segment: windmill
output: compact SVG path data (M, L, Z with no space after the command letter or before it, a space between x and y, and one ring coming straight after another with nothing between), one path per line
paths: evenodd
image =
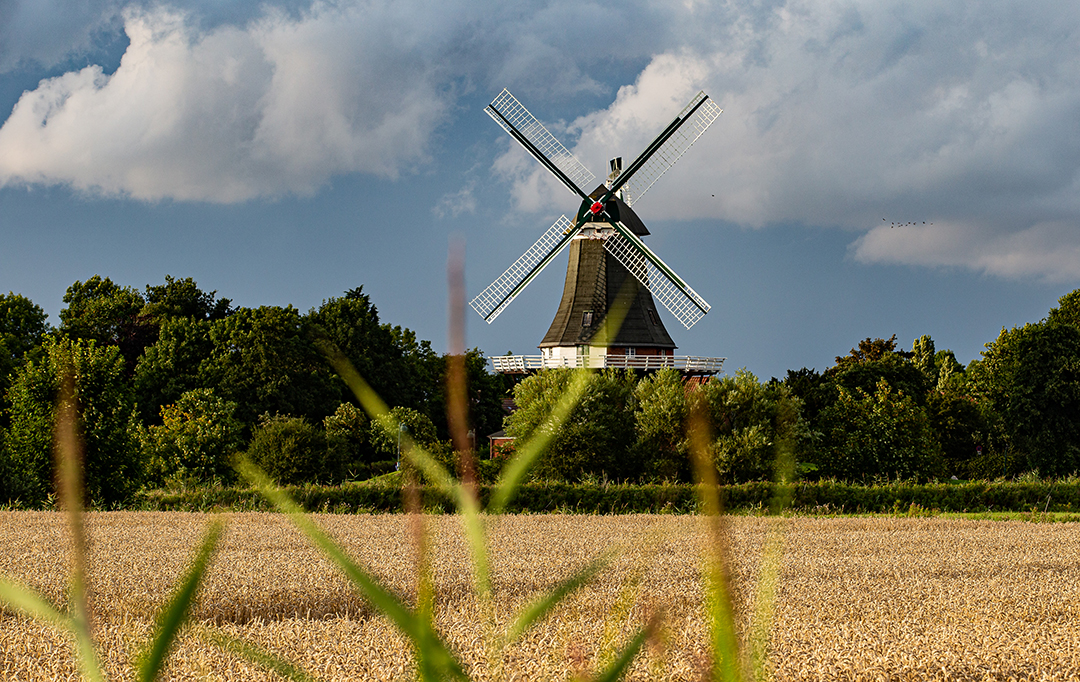
M588 194L584 190L596 177L505 88L484 111L582 201L573 221L562 215L515 263L469 303L489 324L569 245L570 255L562 299L551 327L541 343L542 357L498 356L492 359L499 372L524 372L546 366L623 366L650 369L661 366L676 366L675 345L657 313L653 296L688 329L709 311L710 305L641 241L649 232L631 207L687 150L723 111L703 92L699 92L671 123L624 169L621 156L611 160L608 178ZM678 367L688 373L713 374L721 369L722 358L683 358ZM607 318L617 310L618 321Z

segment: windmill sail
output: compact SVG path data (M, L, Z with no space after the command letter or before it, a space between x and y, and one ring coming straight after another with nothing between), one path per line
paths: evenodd
M561 217L516 261L498 278L470 302L470 306L490 324L516 297L528 284L541 271L558 255L576 233L574 226L566 216Z
M613 223L616 231L604 241L604 248L650 291L650 293L688 329L704 316L711 306L691 288L635 235L621 224Z
M648 159L640 167L632 169L632 175L625 180L623 201L631 206L681 157L719 116L723 110L703 92L699 92L676 118L672 125L678 124L676 129Z
M585 198L585 194L580 187L589 187L595 176L540 123L508 90L504 89L485 110L487 114L516 139L543 165L565 184L571 192Z

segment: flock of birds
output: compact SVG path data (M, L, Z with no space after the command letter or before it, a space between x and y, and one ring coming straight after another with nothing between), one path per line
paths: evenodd
M894 222L890 223L890 228L893 228L897 226L902 226L915 225L919 224L918 221L912 221L910 222L902 223ZM926 221L922 221L921 225L926 225L927 223ZM882 220L887 222L887 219L883 217ZM931 225L935 224L932 221L930 224Z

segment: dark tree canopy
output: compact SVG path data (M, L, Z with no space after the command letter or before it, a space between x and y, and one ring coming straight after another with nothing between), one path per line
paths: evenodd
M166 275L164 284L153 286L147 285L145 292L145 305L141 313L160 322L163 319L181 317L199 320L215 320L225 318L231 311L231 301L227 299L216 300L216 291L206 292L200 290L193 278L175 279L171 275Z

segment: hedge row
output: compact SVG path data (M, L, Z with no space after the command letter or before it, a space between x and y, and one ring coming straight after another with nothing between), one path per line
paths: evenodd
M737 511L769 508L780 492L788 510L831 513L904 512L913 504L925 509L946 512L1027 511L1034 509L1059 512L1080 511L1080 481L1071 480L1053 482L975 482L920 484L897 483L863 486L829 481L792 484L781 488L779 484L760 482L721 487L721 493L726 510ZM694 513L698 506L695 486L682 484L631 485L627 484L590 485L563 483L535 483L523 485L506 510L512 513L562 512L612 514L635 513ZM308 511L345 513L366 512L400 512L403 508L403 493L399 487L373 482L325 486L310 485L287 487L286 491ZM130 508L166 511L269 510L270 506L252 489L209 487L176 492L151 491L140 494ZM420 489L423 509L435 512L453 511L452 501L429 486ZM486 505L493 486L480 486L481 502Z

